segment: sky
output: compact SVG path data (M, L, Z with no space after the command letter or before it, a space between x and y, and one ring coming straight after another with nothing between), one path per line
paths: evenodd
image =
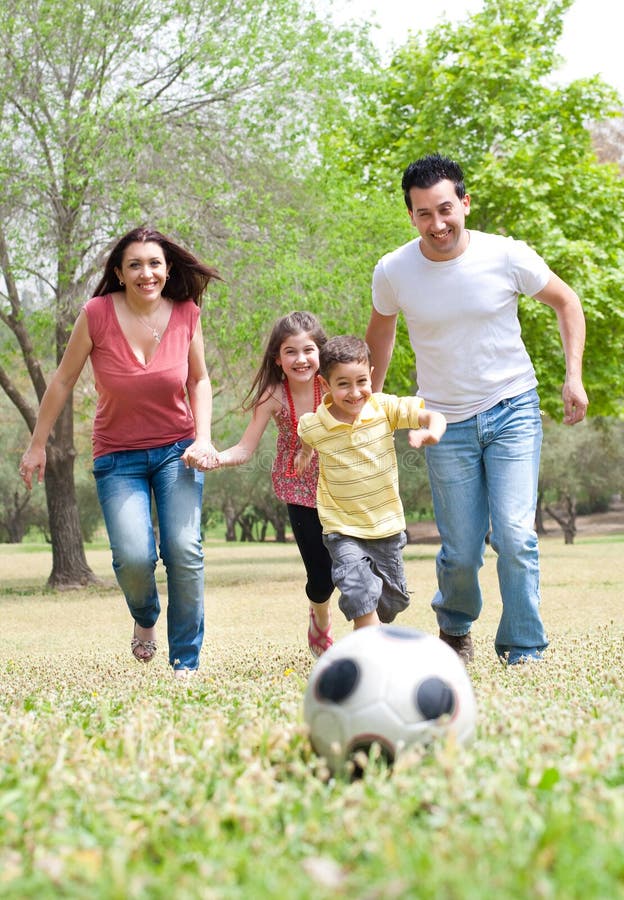
M617 11L620 0L576 0L564 19L564 31L557 51L566 60L557 74L563 83L576 78L599 74L624 97L624 64L622 58L622 43ZM375 22L381 27L373 33L376 45L384 52L393 44L398 46L404 42L407 31L429 30L443 18L453 21L459 21L482 9L482 0L388 0L333 0L332 5L337 22L351 19Z

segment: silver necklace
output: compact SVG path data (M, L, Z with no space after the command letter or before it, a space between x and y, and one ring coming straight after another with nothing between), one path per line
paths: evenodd
M132 314L149 330L152 335L153 339L159 344L161 342L162 336L160 332L154 327L147 322L143 317L131 310ZM156 312L159 310L162 303L162 300L158 306Z
M139 320L151 333L153 338L157 343L161 343L161 335L158 330L150 325L141 317L137 316Z

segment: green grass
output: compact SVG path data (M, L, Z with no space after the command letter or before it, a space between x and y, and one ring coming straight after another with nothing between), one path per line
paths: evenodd
M330 779L323 763L309 747L300 704L312 663L305 644L306 616L301 563L293 545L207 545L206 640L200 673L188 686L174 681L166 666L164 619L159 626L161 649L151 666L141 666L129 655L130 619L112 579L107 549L90 549L87 557L104 584L86 591L57 594L43 588L50 566L49 549L0 548L0 885L1 898L280 898L440 898L566 898L624 898L624 643L622 611L624 538L603 539L587 538L567 548L559 538L542 541L542 609L552 643L544 664L506 669L495 660L492 643L499 612L494 556L489 550L483 573L485 608L475 630L476 660L471 673L479 708L477 737L467 749L443 742L427 754L404 758L391 772L372 760L358 782ZM429 601L434 589L436 547L409 545L404 558L414 601L400 623L435 632ZM350 630L335 608L336 635Z

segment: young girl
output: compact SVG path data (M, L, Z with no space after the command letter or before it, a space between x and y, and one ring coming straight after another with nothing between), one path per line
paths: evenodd
M308 645L313 655L318 657L333 644L329 600L333 590L331 575L331 560L322 540L322 531L316 508L316 494L318 475L318 458L315 453L311 466L299 476L294 469L294 458L300 446L297 430L298 421L302 414L315 411L321 400L321 386L318 378L319 350L327 340L319 321L311 313L295 311L279 319L273 326L262 362L241 408L253 411L251 420L238 444L216 454L216 460L207 460L206 468L240 465L248 461L256 450L270 419L274 419L278 429L277 451L272 470L273 485L277 497L286 502L291 525L307 574L306 594L310 602L309 614Z

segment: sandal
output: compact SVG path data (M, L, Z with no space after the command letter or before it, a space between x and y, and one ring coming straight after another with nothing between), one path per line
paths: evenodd
M157 651L157 642L154 640L142 640L136 637L136 623L135 621L134 632L131 642L131 652L138 661L146 663L150 662L153 658Z
M323 630L317 626L314 610L311 606L310 611L310 618L308 632L308 646L314 658L318 658L333 645L331 617L327 629Z

